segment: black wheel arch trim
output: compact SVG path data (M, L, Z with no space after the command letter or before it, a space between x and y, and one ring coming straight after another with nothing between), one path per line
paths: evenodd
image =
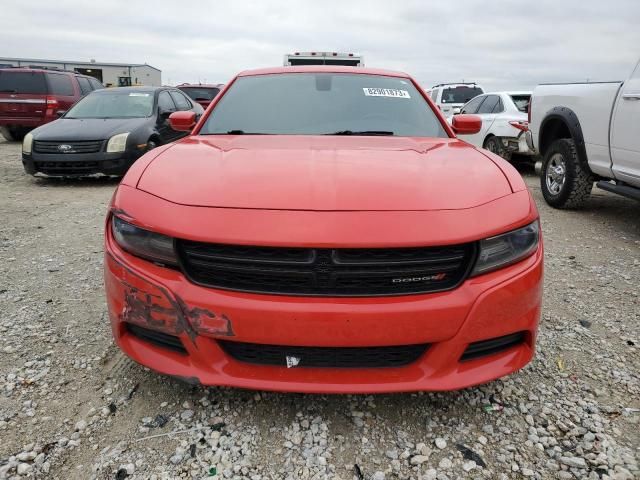
M547 132L547 127L552 128L548 125L553 121L559 120L567 129L571 138L574 142L580 163L587 172L591 172L588 161L584 139L581 126L578 117L574 111L567 107L557 106L547 112L540 126L539 152L543 157L550 146L555 140L568 137L561 135L553 136L550 138L546 138L555 132Z

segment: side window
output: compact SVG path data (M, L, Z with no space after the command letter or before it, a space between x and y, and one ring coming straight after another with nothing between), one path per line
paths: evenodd
M93 88L95 90L104 88L104 86L101 82L96 79L90 78L89 81Z
M467 103L463 108L460 113L467 114L475 114L478 110L478 109L485 98L488 98L485 96L478 96Z
M82 95L86 95L88 93L92 91L92 88L88 80L88 79L81 77L76 77L77 80L80 87L80 88Z
M176 107L173 101L170 96L168 91L163 91L159 93L158 100L158 106L161 111L165 111L172 112L176 111Z
M437 100L437 98L439 90L437 89L433 89L431 93L431 98L435 103Z
M498 96L498 101L495 106L492 112L493 113L500 113L504 112L504 105L501 98L499 97Z
M74 91L73 86L69 76L64 74L46 73L51 92L51 94L65 96L74 96Z
M177 106L178 110L189 110L193 107L191 103L182 93L175 91L171 91L170 93L173 100Z
M498 102L500 98L496 95L488 95L486 99L480 106L477 112L479 114L488 114L492 113Z

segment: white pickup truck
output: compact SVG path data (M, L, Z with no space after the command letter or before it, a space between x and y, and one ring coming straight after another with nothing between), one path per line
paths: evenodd
M635 199L640 201L640 61L627 81L560 84L544 84L537 86L533 92L529 112L529 130L527 134L527 142L530 148L536 150L543 158L536 168L540 173L542 193L547 203L555 208L576 208L581 206L589 195L595 181L599 188Z

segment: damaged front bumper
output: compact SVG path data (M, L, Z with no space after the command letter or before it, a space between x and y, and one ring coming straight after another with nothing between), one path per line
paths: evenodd
M518 370L528 363L533 355L542 294L542 245L534 255L519 263L498 271L470 279L454 290L429 294L391 297L339 298L288 297L217 290L191 284L180 271L159 266L123 252L110 235L108 228L105 249L105 282L112 331L117 344L131 359L154 370L196 383L266 390L326 393L371 393L378 392L458 389L487 382ZM414 361L402 366L375 368L322 368L299 366L294 355L285 365L256 364L248 356L238 357L227 346L237 345L359 348L412 345L426 346ZM518 338L506 348L488 351L486 345L504 338Z

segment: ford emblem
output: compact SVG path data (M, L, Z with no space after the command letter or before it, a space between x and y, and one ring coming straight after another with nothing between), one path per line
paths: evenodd
M70 145L66 144L62 144L58 146L58 150L62 152L69 152L71 151L73 147Z

